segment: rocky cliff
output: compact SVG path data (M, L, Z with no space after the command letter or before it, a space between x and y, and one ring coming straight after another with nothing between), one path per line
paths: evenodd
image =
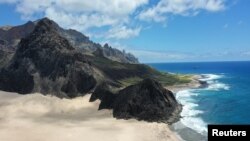
M10 62L7 67L3 68L0 72L0 89L2 90L16 92L24 94L34 92L40 92L44 94L52 93L53 94L60 97L74 97L79 94L83 94L90 91L91 89L95 87L96 81L94 77L94 71L90 64L84 55L75 50L75 48L70 45L68 41L57 33L56 29L53 25L52 21L48 19L45 19L38 22L33 32L19 43L18 48L14 56Z
M163 75L161 73L146 65L140 64L122 63L118 61L114 61L108 58L103 54L103 50L99 47L94 54L86 54L82 51L72 46L69 40L63 36L58 30L58 25L54 22L46 18L37 22L32 32L28 36L23 38L18 45L17 50L13 53L13 57L5 52L3 52L4 56L8 56L5 61L1 62L3 64L0 68L3 67L0 71L0 90L15 92L26 94L34 92L39 92L45 94L55 95L59 97L66 97L70 98L86 94L93 91L98 84L105 83L110 86L118 88L125 86L123 81L129 78L133 79L136 78L140 80L144 78L154 78L159 79L166 76L168 77L171 75Z
M8 63L12 57L14 53L13 51L8 48L3 47L2 48L0 44L0 69L6 65L7 63L8 65Z
M0 27L0 44L5 47L12 48L12 50L14 50L18 47L17 46L21 39L27 37L34 29L35 25L36 24L30 21L23 25L15 26L8 26L7 28L5 27Z
M164 74L144 64L135 64L126 62L132 55L128 58L124 57L125 52L121 53L120 51L113 49L107 44L103 47L98 47L91 53L86 49L83 50L75 46L82 46L82 42L92 43L88 38L75 31L63 30L54 22L49 19L45 18L36 22L33 31L27 35L21 34L22 38L13 52L11 45L5 41L8 39L1 41L0 60L5 60L0 63L0 90L15 92L22 94L29 94L35 92L52 95L63 98L72 98L94 92L91 97L90 101L94 101L100 98L101 102L99 109L113 109L113 117L126 119L133 118L141 120L163 122L172 122L178 118L181 107L175 99L172 92L165 89L156 80L164 81L173 84L179 81L176 76L169 74ZM142 81L136 84L126 87L129 83L123 83L129 80L135 82ZM119 60L114 59L113 56L119 56ZM13 29L10 27L4 31ZM10 37L8 41L12 40ZM144 80L144 78L149 78Z
M96 90L91 96L90 101L93 101L97 99L101 99L101 103L98 109L113 109L113 116L117 118L126 119L135 118L139 120L162 122L166 122L171 123L179 119L179 114L181 110L181 106L176 100L172 92L164 88L161 84L154 80L150 79L145 79L137 84L127 87L117 92L112 92L107 86L101 85Z
M73 46L70 40L69 40L62 34L62 30L56 23L51 20L45 18L35 23L34 31L22 38L18 45L16 51L12 52L13 51L0 50L0 90L16 92L23 94L27 94L35 92L39 92L43 94L49 94L57 96L70 98L83 95L92 91L100 84L105 83L110 86L118 89L135 83L145 78L151 78L159 80L163 83L168 84L173 84L181 81L175 76L170 74L162 73L148 66L143 64L123 63L119 61L115 61L106 57L107 55L112 56L118 52L116 51L112 51L108 45L98 48L91 54L85 52ZM84 40L89 40L86 36ZM80 33L76 35L80 37Z
M146 79L141 82L135 85L130 86L120 91L114 102L113 107L113 113L114 117L119 118L127 119L131 118L135 118L141 120L150 121L169 122L173 122L174 120L178 120L179 116L179 112L181 111L181 107L176 100L172 92L164 88L161 84L154 80L150 79Z
M53 21L51 21L53 26L58 34L63 37L67 39L71 45L73 47L81 51L85 54L92 54L98 49L102 50L103 55L107 58L111 60L120 62L125 63L139 63L137 58L133 56L133 55L129 53L123 52L110 46L107 47L109 48L105 48L105 46L101 46L101 45L92 41L88 37L81 33L75 30L71 29L65 29L61 28L58 24ZM23 25L17 26L0 27L0 49L4 47L15 51L21 39L27 37L34 29L36 25L39 21L44 19L41 19L34 22L30 21Z

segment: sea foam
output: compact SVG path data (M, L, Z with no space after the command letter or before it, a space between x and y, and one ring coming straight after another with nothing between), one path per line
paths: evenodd
M198 116L203 113L203 111L197 110L198 104L197 105L192 97L197 95L198 94L194 92L196 91L189 89L191 90L187 90L179 91L176 95L176 96L179 102L183 105L183 109L181 113L181 115L183 118L181 120L182 123L186 126L193 129L194 130L199 133L204 134L206 133L206 123Z
M203 74L201 79L198 80L205 81L208 83L208 88L207 86L206 90L213 90L217 91L222 90L229 90L230 88L230 86L226 84L219 82L218 80L225 77L224 75L207 74L206 74Z
M207 127L206 129L207 123L199 116L204 112L200 110L198 110L198 106L200 106L196 103L195 98L197 95L201 94L202 91L200 91L201 89L186 89L188 90L183 90L176 93L176 97L179 102L183 105L183 109L181 113L182 118L181 121L184 125L194 130L199 133L206 135L207 131ZM225 90L229 90L230 88L230 86L219 81L221 78L225 77L224 75L208 74L203 74L201 79L198 80L205 81L208 83L208 87L202 89L203 90L216 91Z

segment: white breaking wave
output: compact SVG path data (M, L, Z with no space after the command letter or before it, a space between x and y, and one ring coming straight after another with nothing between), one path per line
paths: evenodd
M230 86L226 84L219 82L218 79L220 79L224 77L224 75L207 74L205 74L201 75L204 77L198 80L205 81L208 83L208 88L207 86L206 90L213 90L217 91L222 90L229 90L230 88Z
M204 77L199 80L205 81L209 81L219 79L223 77L224 77L224 75L220 75L210 74L202 74L202 77Z
M176 97L179 102L183 105L183 109L181 113L181 115L183 118L181 120L182 124L194 130L199 133L203 134L204 136L207 132L207 124L199 115L203 113L203 111L197 109L197 107L200 105L196 104L194 97L198 95L200 91L198 91L195 89L189 89L187 90L183 90L176 93ZM223 78L225 76L223 75L207 74L203 74L201 79L198 80L205 81L208 83L208 87L201 90L204 90L217 91L222 90L229 90L230 88L230 86L226 84L219 82L219 79Z
M218 82L219 81L214 81L210 84L209 82L209 86L205 89L209 90L213 90L217 91L222 90L229 90L230 88L230 86L226 84Z
M194 91L190 89L191 90L187 90L179 91L176 95L176 97L178 100L183 106L183 108L181 114L182 117L181 122L186 126L193 129L194 130L199 133L204 134L207 132L206 125L207 125L198 115L203 113L203 111L197 110L198 104L194 103L194 99L190 98L193 96L195 96L198 94L194 92Z

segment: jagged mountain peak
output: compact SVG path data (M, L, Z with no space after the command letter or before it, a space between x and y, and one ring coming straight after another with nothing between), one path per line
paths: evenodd
M57 28L59 27L56 23L51 20L47 18L44 18L37 23L33 32L25 38L21 39L21 40L18 46L19 46L14 57L15 57L19 58L23 56L27 57L28 56L34 59L35 57L36 56L32 54L43 54L43 52L52 52L56 51L61 52L66 52L76 49L72 46L71 46L67 39L63 37L57 32Z
M57 34L64 38L68 41L71 46L78 50L80 50L85 54L91 54L93 55L96 51L97 50L102 50L103 54L102 56L111 60L123 63L139 63L137 58L131 54L129 53L124 52L114 48L107 44L107 45L103 47L103 46L90 40L89 37L78 31L73 29L65 29L61 27L55 22L49 18L45 17L45 18L40 19L33 22L30 21L22 25L10 27L12 28L8 30L7 31L0 28L0 47L3 48L12 49L10 50L16 51L17 47L23 37L24 38L31 35L31 33L36 35L35 36L35 37L48 34L48 33L56 35Z
M34 32L44 33L45 32L53 32L51 31L56 32L58 30L59 26L58 24L48 18L44 18L39 20L38 20L34 30Z
M140 64L129 64L134 62L135 58L130 61L131 57L127 58L128 54L117 49L111 48L108 44L104 47L91 41L86 37L81 36L82 34L73 30L66 30L57 25L58 24L47 18L44 18L32 24L34 26L27 29L34 29L27 36L23 35L17 37L22 37L21 41L18 44L18 48L13 52L14 56L0 64L4 65L0 70L0 90L3 90L12 92L16 92L24 94L35 92L40 92L44 94L52 94L61 97L74 97L85 94L92 91L97 85L104 82L115 87L120 87L124 85L123 81L128 78L132 78L157 77L160 73L147 66ZM13 27L12 31L26 31L23 26ZM5 37L0 43L5 45L6 41ZM80 47L87 48L81 51ZM87 49L93 51L87 53Z
M6 67L0 70L0 79L3 80L0 84L0 90L13 91L20 93L40 92L44 94L52 93L60 97L74 97L80 94L84 94L94 88L96 81L94 77L95 73L84 54L80 52L75 50L71 45L66 38L62 37L56 30L57 26L54 22L46 18L39 21L35 26L34 31L30 33L27 37L23 38L19 44L14 56L11 60ZM12 83L16 87L10 87Z
M5 26L0 26L0 30L7 31L13 27L11 25L7 25Z

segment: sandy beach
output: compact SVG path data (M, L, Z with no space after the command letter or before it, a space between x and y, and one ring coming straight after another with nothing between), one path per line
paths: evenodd
M0 91L0 141L70 141L77 141L81 140L96 141L176 141L180 140L177 134L171 131L167 125L162 123L150 123L142 121L132 120L118 120L112 117L112 111L108 110L97 111L99 102L89 103L90 95L73 99L60 99L56 97L46 96L39 94L22 95Z

